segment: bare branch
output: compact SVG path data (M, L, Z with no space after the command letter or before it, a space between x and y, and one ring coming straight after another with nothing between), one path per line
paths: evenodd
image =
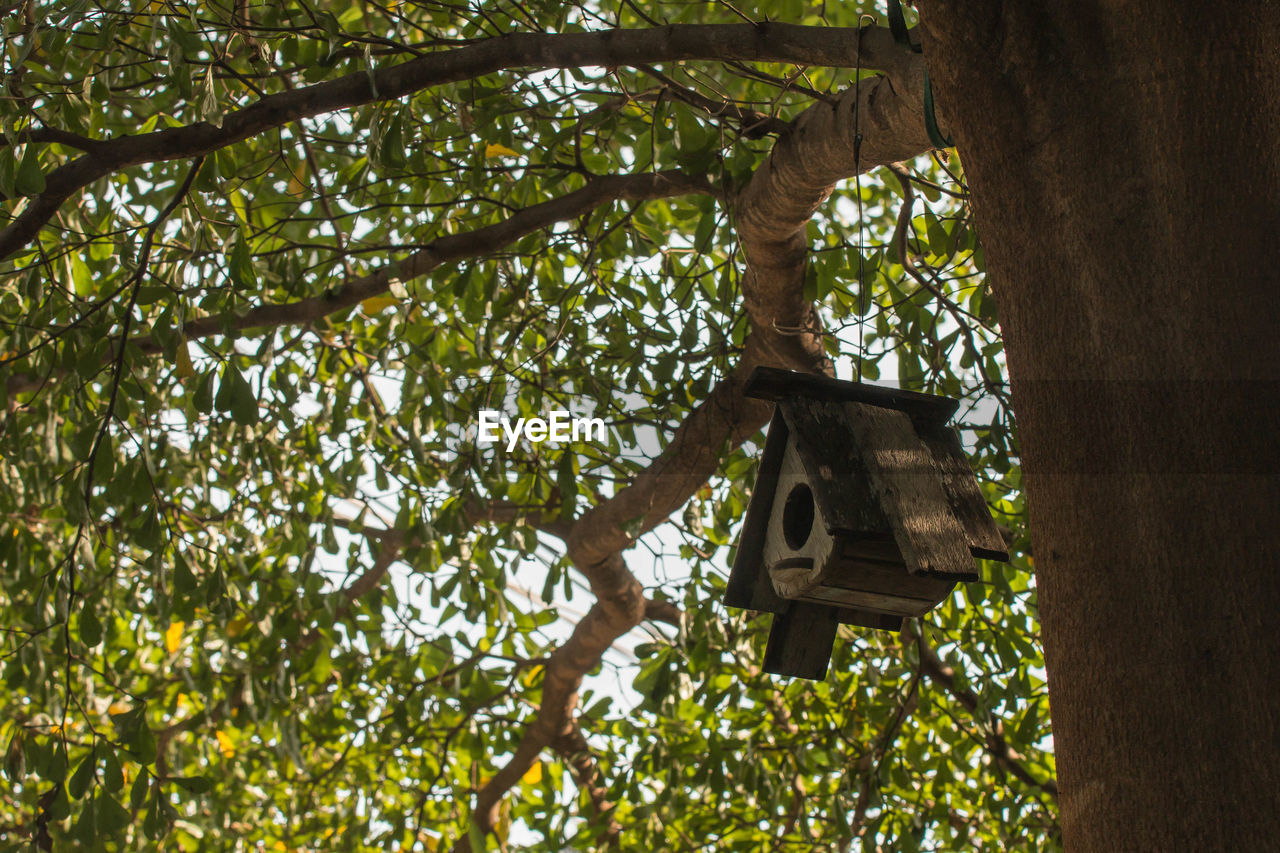
M0 258L8 257L30 243L66 200L95 180L131 166L203 155L300 119L380 101L394 100L421 90L509 69L532 68L609 67L695 59L774 62L853 67L861 50L863 67L899 68L908 52L894 42L887 30L872 28L861 30L766 23L755 25L673 25L652 29L560 34L513 33L454 49L433 52L396 65L352 73L331 81L270 95L224 116L219 126L206 122L103 141L90 152L54 170L46 178L46 189L0 233Z
M443 264L488 254L526 235L556 223L577 218L605 204L621 200L638 201L692 194L714 194L714 188L701 176L693 176L677 171L603 176L564 196L522 209L504 221L463 233L441 237L425 248L362 277L343 282L320 295L286 303L260 305L240 315L233 312L189 321L183 328L183 337L190 340L253 329L308 323L354 307L367 298L388 292L393 280L408 281L428 273ZM41 377L20 374L9 377L7 387L9 396L38 388L45 380ZM159 353L162 347L148 336L133 341L144 353Z
M683 613L678 606L670 602L650 599L645 602L645 620L659 622L675 627L679 627Z
M367 298L387 292L393 279L407 281L423 276L445 263L485 255L524 236L559 222L573 219L608 203L621 200L646 200L692 194L713 194L713 189L705 178L676 171L627 175L611 175L594 179L583 188L552 200L523 209L503 222L464 233L439 238L429 246L363 277L344 283L318 296L282 304L259 306L238 317L227 315L199 319L186 324L183 334L189 339L258 327L306 323L354 307Z

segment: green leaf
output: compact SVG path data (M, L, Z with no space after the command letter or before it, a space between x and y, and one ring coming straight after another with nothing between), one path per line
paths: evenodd
M116 755L114 749L108 748L103 761L102 783L105 789L110 792L117 792L123 787L124 781L122 768Z
M23 156L18 166L15 179L15 189L18 194L29 197L38 195L44 192L46 188L46 179L39 162L37 146L29 143L25 147Z
M230 412L234 421L241 426L253 426L258 422L259 414L257 399L251 386L237 370L231 374L231 387L229 405Z
M83 796L93 783L96 771L96 756L91 752L80 764L71 777L67 785L67 791L70 798L78 800Z
M217 411L226 413L230 411L238 383L243 381L237 369L229 361L223 371L219 384L217 394L214 400L214 405Z
M89 648L95 647L102 641L103 633L102 626L95 612L96 608L93 599L86 597L79 619L79 636L82 643Z
M230 273L233 284L239 289L250 291L257 285L257 278L250 253L244 239L237 239L232 250L230 260ZM232 194L231 199L238 216L248 224L247 204L238 192Z
M198 794L207 793L212 787L212 783L208 778L201 776L195 776L191 777L175 777L171 780L187 791Z
M578 492L578 485L576 469L576 455L571 449L567 449L561 455L557 471L557 484L560 490L561 502L560 517L567 519L572 518L575 513L575 503Z
M65 744L58 740L50 752L47 765L42 770L42 775L51 782L62 783L66 778L68 767L68 759Z
M113 797L104 791L100 791L95 799L97 810L96 820L99 827L103 832L111 834L119 831L128 826L132 819L130 813Z
M211 412L214 404L213 397L213 382L215 373L208 371L198 377L196 383L192 403L197 412L207 414Z
M143 822L143 830L147 837L154 841L158 841L167 834L169 827L167 817L162 810L158 792L150 801Z
M198 581L193 573L187 560L180 553L174 556L173 575L174 591L180 596L186 596L198 590Z
M0 148L0 194L8 198L13 197L18 194L16 188L16 175L18 163L10 146Z
M69 270L75 293L82 298L89 298L94 294L95 288L91 272L79 252L73 252L68 255Z
M151 764L157 759L157 745L152 731L144 722L136 730L133 737L128 740L127 744L130 750L140 763Z
M149 775L145 772L140 770L131 787L130 794L130 809L135 810L140 808L146 799L149 788Z

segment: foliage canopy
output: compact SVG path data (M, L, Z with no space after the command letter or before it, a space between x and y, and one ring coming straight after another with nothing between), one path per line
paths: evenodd
M771 30L728 3L379 3L28 2L5 19L0 294L0 485L3 767L0 830L12 849L78 842L110 849L586 849L600 843L647 850L1048 849L1057 846L1047 704L1018 466L1004 393L1000 339L956 157L917 144L915 161L886 166L870 154L883 117L846 100L919 62L887 38L859 4L770 2ZM762 363L821 370L826 355L845 373L959 397L975 470L1017 553L901 636L845 629L826 683L781 682L759 672L766 621L718 605L759 450L761 413L736 397L741 371ZM468 430L485 407L527 416L562 408L601 415L614 427L605 445L478 447ZM787 197L823 164L804 144L853 150L854 170L814 178L818 199ZM769 254L795 233L805 246L788 271ZM804 305L798 327L779 320L785 300ZM574 35L617 28L640 34L594 41ZM765 288L766 269L783 269L786 288Z

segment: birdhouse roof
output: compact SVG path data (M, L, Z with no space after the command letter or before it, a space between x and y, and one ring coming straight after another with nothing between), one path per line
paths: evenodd
M829 533L892 536L902 550L908 570L958 580L976 580L972 556L1007 559L1005 547L963 453L957 431L945 425L959 404L948 398L767 368L758 368L745 388L746 395L778 402L731 574L726 605L781 613L787 602L774 594L762 564L762 552L783 457L790 436L812 492L816 509Z

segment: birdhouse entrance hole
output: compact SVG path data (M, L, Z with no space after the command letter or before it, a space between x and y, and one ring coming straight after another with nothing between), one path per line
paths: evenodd
M812 492L808 484L800 483L793 488L786 499L783 513L782 526L786 544L793 549L801 549L807 542L811 533L814 521L814 501Z

